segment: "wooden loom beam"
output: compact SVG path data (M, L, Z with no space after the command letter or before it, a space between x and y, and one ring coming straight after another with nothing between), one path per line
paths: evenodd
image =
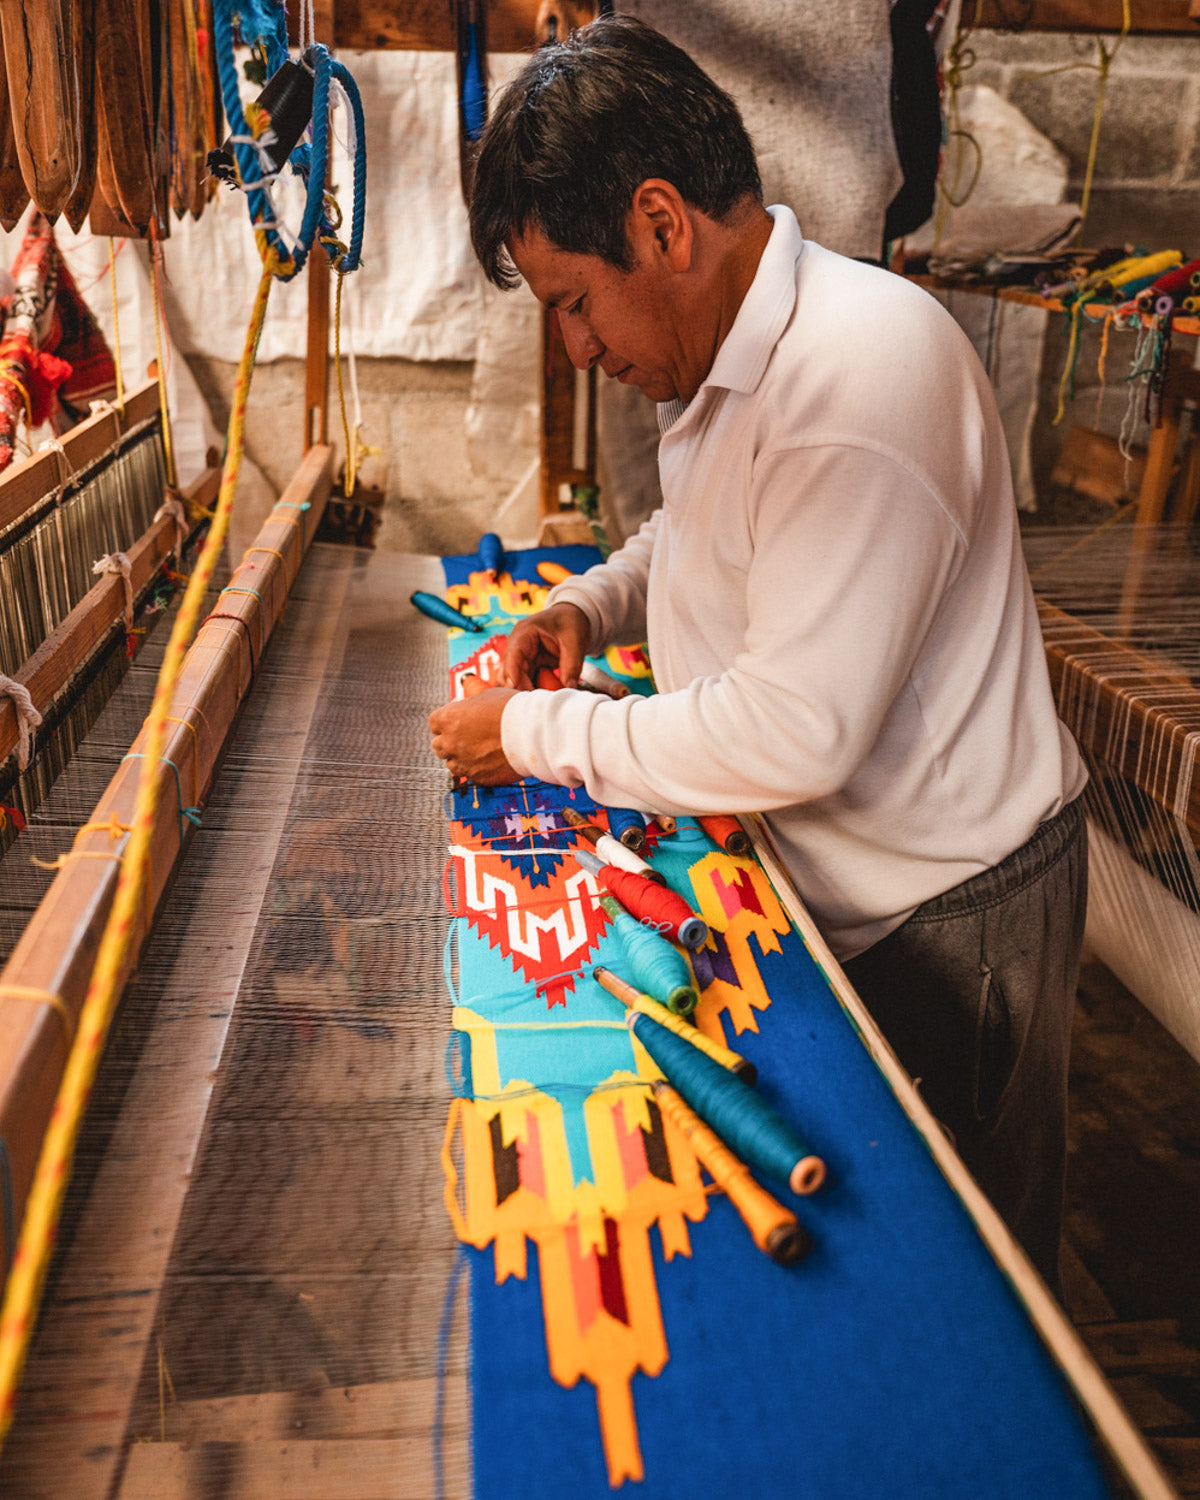
M81 833L0 974L0 1139L7 1144L12 1200L18 1225L68 1050L67 1028L57 1008L33 998L40 994L56 996L73 1024L78 1017L116 888L119 857L126 843L141 770L138 736L88 820L98 826ZM172 706L173 722L158 774L160 802L151 851L146 930L185 840L181 806L198 806L211 778L219 753L323 513L332 483L332 452L315 446L305 457L233 578L248 592L222 594L217 610L203 623L187 655ZM130 953L125 978L137 956Z
M62 454L55 449L39 450L11 466L0 478L0 530L4 530L18 521L37 503L64 483L64 467L76 473L100 459L113 444L142 423L154 417L159 409L158 384L152 380L125 398L124 408L108 405L80 423L61 439Z
M13 676L29 690L35 707L43 714L74 674L85 664L102 639L124 615L125 587L120 575L105 574L51 633ZM176 545L178 528L172 517L162 516L127 550L132 572L130 580L135 600L144 592ZM11 698L0 698L0 762L15 750L19 739L17 716ZM186 497L193 503L207 508L215 498L219 487L220 469L208 469L189 489Z

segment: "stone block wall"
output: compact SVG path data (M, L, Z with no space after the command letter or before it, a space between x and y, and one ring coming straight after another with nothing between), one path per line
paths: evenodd
M1127 36L1116 56L1107 85L1091 201L1082 241L1090 245L1136 244L1151 250L1174 248L1191 257L1200 256L1200 25L1195 36ZM1094 114L1097 79L1095 70L1050 71L1097 61L1096 39L1091 35L980 30L969 39L976 58L963 82L989 85L1018 108L1067 155L1070 166L1068 197L1080 201ZM1059 426L1052 425L1068 344L1065 319L1056 317L1048 330L1042 367L1039 412L1033 434L1033 464L1039 494L1047 497L1049 475L1070 423L1093 426L1116 436L1127 414L1130 391L1124 380L1133 359L1136 334L1111 334L1102 394L1099 374L1100 330L1094 326L1084 328L1075 373L1076 398ZM1147 429L1139 424L1136 437L1144 442Z

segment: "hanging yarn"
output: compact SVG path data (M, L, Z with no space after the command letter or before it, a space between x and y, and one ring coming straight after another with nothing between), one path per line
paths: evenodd
M28 687L16 680L0 673L0 695L11 698L16 716L18 733L17 760L18 769L23 772L28 769L33 731L42 724L42 716L34 705Z
M665 1082L657 1081L653 1086L655 1099L664 1117L681 1132L716 1185L724 1191L749 1230L757 1247L780 1265L793 1265L812 1249L812 1239L794 1214L757 1183L746 1166L683 1100L678 1092Z
M684 898L669 887L605 864L597 857L584 850L574 850L574 856L633 917L685 947L695 950L704 944L710 934L707 925L692 909Z
M92 573L96 575L116 574L121 577L124 587L124 623L126 632L132 632L134 601L131 574L131 561L125 553L117 551L95 561L92 566Z
M629 849L638 852L645 847L646 840L645 829L645 821L640 813L632 809L606 808L610 833Z
M600 897L601 904L609 918L615 935L623 945L635 987L658 1000L674 1013L681 1015L691 1014L700 1000L688 962L682 953L658 933L643 925L633 917L610 895Z
M643 993L606 968L595 967L593 974L598 983L630 1010L645 1014L683 1039L749 1085L753 1085L757 1078L757 1071L753 1063L736 1052L704 1034L694 1024L671 1011L650 996Z
M425 591L417 590L410 595L410 602L418 611L442 624L476 633L485 632L485 627L481 622L466 615L439 597Z
M751 853L752 845L749 837L736 818L728 815L706 815L698 818L699 823L709 838L721 848L734 857L746 857Z
M498 581L500 574L505 571L505 551L500 537L495 532L488 532L481 536L478 547L478 553L482 570L490 575L493 581Z
M807 1194L819 1189L825 1178L825 1165L765 1101L724 1068L641 1012L631 1010L626 1017L629 1028L680 1095L729 1147L751 1167L769 1177L787 1183L794 1193Z

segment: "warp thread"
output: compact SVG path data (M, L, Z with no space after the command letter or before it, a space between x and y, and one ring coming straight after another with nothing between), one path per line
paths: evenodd
M0 673L0 695L7 695L13 703L17 721L18 738L17 751L17 763L19 771L25 771L29 764L33 731L42 724L42 716L34 705L29 690L17 680Z

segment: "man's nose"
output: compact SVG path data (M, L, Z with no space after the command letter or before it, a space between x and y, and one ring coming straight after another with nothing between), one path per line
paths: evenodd
M578 368L586 370L597 363L604 351L604 346L591 329L582 324L578 319L565 319L560 316L560 327L569 359Z

